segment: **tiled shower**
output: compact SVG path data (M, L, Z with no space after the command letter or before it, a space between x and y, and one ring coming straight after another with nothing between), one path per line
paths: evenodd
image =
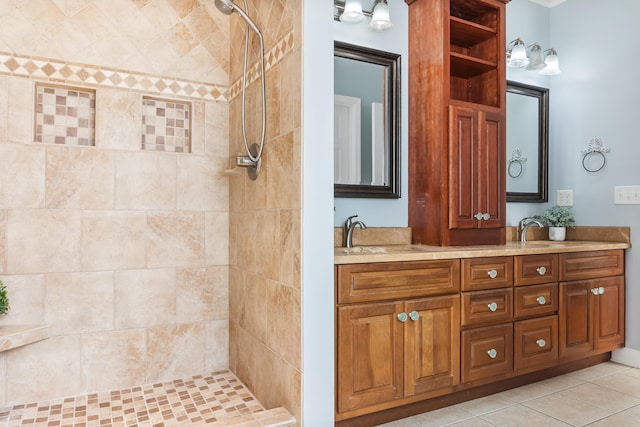
M190 377L230 368L267 408L281 406L300 416L300 157L300 6L297 1L249 1L249 11L265 33L268 117L265 157L260 178L253 182L231 162L240 151L239 99L244 27L238 19L217 13L212 0L36 0L0 4L0 137L0 278L9 290L12 309L0 324L49 324L51 338L0 354L0 407ZM248 115L257 117L258 97L255 66L249 76ZM252 46L250 64L257 62ZM247 130L255 136L255 122Z

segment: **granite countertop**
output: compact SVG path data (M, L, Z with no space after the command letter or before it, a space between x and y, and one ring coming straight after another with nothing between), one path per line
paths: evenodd
M539 240L523 243L510 241L503 245L459 246L452 246L448 247L405 244L393 245L357 246L352 248L334 247L334 265L344 264L433 260L461 258L489 257L573 252L602 250L625 249L632 247L626 242L578 241L555 241Z

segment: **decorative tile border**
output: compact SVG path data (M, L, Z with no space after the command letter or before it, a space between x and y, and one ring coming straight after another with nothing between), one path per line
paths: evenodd
M167 77L155 76L143 73L85 64L61 61L48 58L27 56L4 52L0 52L0 75L6 75L44 80L51 82L94 88L119 88L143 92L152 95L177 97L204 101L227 102L239 95L242 83L242 78L235 82L229 87L208 83L190 81ZM294 49L294 37L292 31L287 34L269 51L265 53L265 72L272 68ZM250 69L248 75L248 85L259 77L259 63L255 63Z
M39 142L69 145L90 146L95 146L95 105L96 96L95 91L91 90L40 84L36 84L35 141Z
M190 152L190 140L191 104L169 100L158 99L143 97L142 105L143 109L142 120L142 149L154 151L181 152L187 153Z

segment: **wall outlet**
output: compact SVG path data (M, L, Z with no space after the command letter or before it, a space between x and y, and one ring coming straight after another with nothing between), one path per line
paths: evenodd
M573 191L571 190L557 190L557 195L556 193L557 199L556 204L559 206L573 206Z
M614 204L640 204L640 186L615 186L614 193Z

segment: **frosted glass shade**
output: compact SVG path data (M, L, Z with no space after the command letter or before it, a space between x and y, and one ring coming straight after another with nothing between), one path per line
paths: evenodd
M380 32L390 29L393 25L390 19L389 7L386 0L384 0L377 3L373 11L372 18L369 26L372 30Z
M360 0L346 0L344 8L344 12L341 14L340 19L341 22L350 23L358 23L364 20L365 16L364 16L362 8L362 4Z
M548 75L556 75L561 73L561 70L559 68L559 63L557 53L554 49L550 49L549 54L546 56L545 61L546 66L538 72L541 74Z

